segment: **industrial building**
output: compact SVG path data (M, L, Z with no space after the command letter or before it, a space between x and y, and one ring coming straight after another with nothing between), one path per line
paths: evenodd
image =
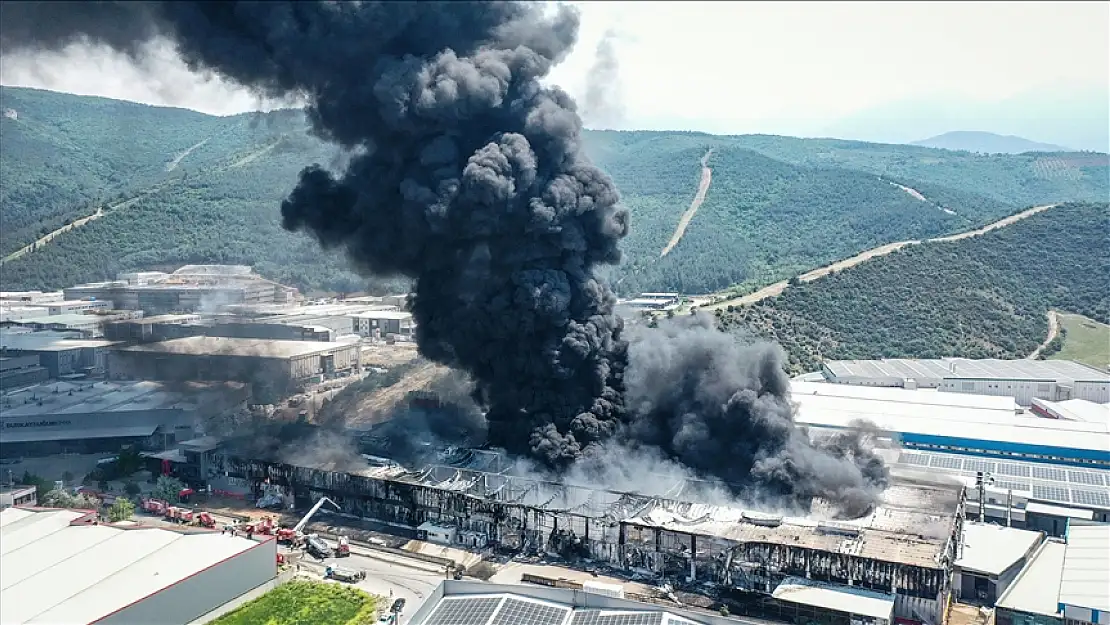
M34 357L46 371L49 378L60 378L68 376L102 376L106 371L108 351L115 343L109 340L64 338L67 335L50 332L31 332L16 334L0 333L0 350L5 356L18 357Z
M1098 403L1110 403L1110 373L1075 362L1059 360L1016 360L945 358L924 360L895 359L827 361L822 367L822 374L829 383L914 389L925 388L961 393L1014 397L1021 406L1029 406L1034 398L1052 401L1082 399Z
M359 370L359 344L312 341L282 341L196 336L155 343L132 345L116 349L109 355L109 371L112 378L169 380L222 380L248 382L254 386L253 392L260 403L272 403L292 393L308 379L325 377Z
M513 552L546 552L582 555L623 570L711 585L760 598L749 605L755 617L767 611L794 614L796 607L772 599L777 588L799 578L825 584L827 590L850 594L853 587L884 595L894 617L933 623L939 622L950 593L951 566L963 521L963 488L960 484L907 483L894 485L883 494L883 502L868 515L854 520L831 521L831 511L816 510L811 517L797 518L694 503L681 499L690 484L675 482L666 497L606 491L468 468L467 463L482 460L470 452L461 454L455 466L437 465L412 472L396 465L369 467L360 473L346 473L220 455L215 472L248 481L254 490L279 488L303 507L325 495L337 502L345 513L415 528L426 524L447 529L453 543L470 548L492 547Z
M1067 421L1075 421L1110 425L1110 404L1101 404L1081 399L1072 399L1059 402L1052 402L1034 398L1030 407L1030 412L1038 416L1051 419L1061 419Z
M137 444L144 449L163 449L177 441L194 438L207 420L220 417L242 408L249 398L249 388L242 384L212 384L190 383L173 386L154 382L52 382L0 395L0 457L40 456L66 452L85 453L118 451L123 444Z
M992 606L998 597L1009 587L1044 539L1043 533L986 523L968 522L963 525L963 534L954 568L955 574L953 585L957 599L967 603Z
M352 315L355 329L360 336L376 339L385 339L391 337L406 339L412 338L414 334L414 323L410 312L390 310L377 310L359 313Z
M861 388L795 380L791 382L792 398L797 405L796 422L813 430L854 428L860 422L867 422L888 433L905 449L969 454L997 460L1017 460L1103 469L1110 469L1110 429L1104 424L1041 418L1023 410L1019 414L1012 398L988 397L957 399L958 393L917 390Z
M213 531L192 532L136 526L126 527L96 524L96 513L87 511L8 508L0 511L0 622L8 624L187 624L257 588L265 588L276 578L276 542L270 537L257 541Z
M93 313L75 313L28 317L6 322L5 325L21 327L32 331L76 332L85 337L98 337L103 335L103 326L108 323L123 320L141 318L142 311L116 311L112 310Z
M36 486L17 485L13 483L5 486L0 486L0 509L16 506L35 506L37 503L37 490Z
M370 301L343 301L325 304L229 306L224 313L216 317L215 329L219 332L225 325L244 325L248 331L265 331L266 335L257 337L291 340L303 340L296 335L312 335L325 329L330 332L330 341L342 336L358 334L371 336L369 319L393 319L391 326L395 334L401 333L403 325L411 335L411 315L400 311L396 305L383 303L380 298L366 298ZM359 315L368 314L367 322L361 324ZM380 332L383 339L386 332Z
M38 306L61 301L65 299L62 291L47 292L37 291L0 291L0 305L4 305L17 304Z
M296 296L296 290L265 279L255 274L249 266L189 265L169 274L154 272L122 274L114 281L80 285L64 289L66 300L89 299L110 301L116 309L141 310L150 314L193 312L206 309L214 311L222 306L247 303L291 303Z
M456 580L444 580L407 621L412 625L706 625L736 625L737 620L678 608L665 608L622 598L578 590L538 586L506 585Z
M1050 540L1043 543L996 603L995 617L998 625L1110 625L1110 525L1075 522L1069 530L1066 541Z
M39 357L35 355L0 355L0 391L32 385L49 379L49 374L45 367L41 366Z
M797 405L795 421L816 436L865 424L880 430L893 449L880 451L888 463L906 476L947 475L968 486L969 512L978 516L979 490L976 479L983 477L983 517L995 522L1062 537L1069 519L1110 520L1110 429L1107 424L1044 418L1017 405L1014 398L970 395L932 390L864 387L793 380L791 384L792 399Z

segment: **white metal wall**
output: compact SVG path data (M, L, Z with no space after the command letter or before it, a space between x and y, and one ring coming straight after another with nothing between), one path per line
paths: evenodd
M97 625L184 625L228 602L273 579L277 575L276 560L276 541L269 540L212 568L197 574L97 622Z

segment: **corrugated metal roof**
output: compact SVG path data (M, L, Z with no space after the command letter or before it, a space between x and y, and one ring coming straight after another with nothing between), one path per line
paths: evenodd
M791 381L791 393L796 396L807 395L815 395L850 398L854 399L917 405L970 408L1001 411L1012 417L1020 408L1015 398L1009 397L981 395L947 392L930 389L918 389L914 390L888 387L876 387L840 384L819 381L806 381L797 378Z
M1054 617L1058 615L1059 592L1066 549L1065 543L1049 539L1040 546L1020 573L997 601L996 607L1033 614Z
M823 366L836 377L855 377L883 379L921 379L940 380L946 378L1009 379L1031 379L1069 381L1080 380L1110 380L1110 374L1076 362L1063 360L1018 360L945 358L941 359L895 359L826 361Z
M9 508L0 512L0 590L0 623L89 623L180 581L202 570L259 545L254 541L217 533L185 534L156 528L124 529L101 525L69 525L85 513L64 510L30 511Z
M1060 586L1059 603L1072 606L1103 611L1110 611L1110 525L1079 522L1072 522L1069 526L1067 534L1067 543Z

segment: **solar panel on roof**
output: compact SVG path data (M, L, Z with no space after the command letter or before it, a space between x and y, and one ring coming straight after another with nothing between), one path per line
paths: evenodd
M502 597L461 597L459 598L446 598L438 605L431 616L423 625L484 625L493 614L502 600Z
M1018 491L1027 491L1031 490L1031 483L1027 481L1012 480L996 480L994 484L996 488L1005 490L1010 489Z
M997 463L989 461L974 459L965 459L964 464L964 470L974 472L994 472Z
M565 618L569 608L554 606L550 606L534 602L510 598L507 598L493 621L492 625L560 625Z
M935 468L960 470L963 465L963 458L944 456L934 456L931 461L930 466Z
M1071 488L1073 502L1077 504L1101 508L1110 508L1110 494L1104 491L1100 491Z
M1072 483L1083 484L1097 486L1103 486L1105 483L1103 476L1095 473L1083 471L1069 471L1069 478Z
M1032 469L1032 477L1039 479L1066 483L1068 480L1067 472L1062 469L1042 466L1034 466Z
M1026 465L1020 465L1012 463L999 463L999 464L995 472L999 474L1008 475L1018 477L1031 477L1031 472L1030 467Z
M1032 487L1032 494L1035 499L1039 499L1055 501L1066 503L1070 503L1068 489L1061 487L1038 483L1034 483Z
M662 625L664 615L659 612L645 612L643 613L609 614L599 616L596 625Z
M903 452L899 458L899 463L921 466L928 466L930 463L930 458L922 454L918 454Z

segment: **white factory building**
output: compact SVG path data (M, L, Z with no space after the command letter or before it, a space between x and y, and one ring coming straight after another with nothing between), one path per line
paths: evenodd
M934 389L959 393L1013 397L1022 406L1030 406L1034 398L1051 401L1081 399L1097 403L1110 403L1110 372L1099 370L1076 362L1060 360L1016 360L945 358L920 360L900 359L827 361L821 368L826 381L839 384L866 386Z
M1028 563L996 602L996 623L1002 625L1110 625L1110 525L1076 522L1069 527L1065 541L1051 540L1044 542L1030 558Z
M271 538L257 541L213 531L189 532L137 526L122 527L96 524L96 515L87 511L8 508L0 511L0 623L8 624L187 624L255 589L266 588L277 577L276 542Z
M1047 418L1007 397L971 395L933 390L855 386L795 380L791 382L791 397L796 406L795 422L817 436L868 424L877 429L890 447L881 451L896 472L905 476L946 474L968 485L968 510L977 515L979 503L978 474L984 474L983 516L992 521L1041 531L1054 536L1062 536L1070 520L1110 521L1110 421Z

